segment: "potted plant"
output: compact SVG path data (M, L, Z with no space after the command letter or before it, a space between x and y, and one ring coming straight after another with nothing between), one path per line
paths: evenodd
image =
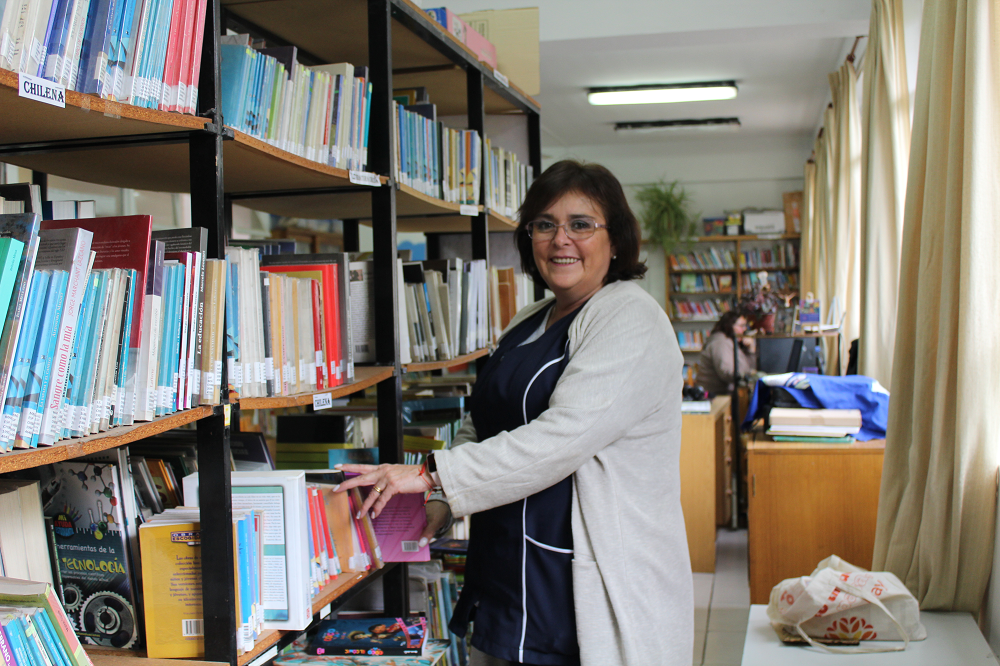
M636 194L636 198L639 204L639 216L648 242L662 248L665 255L669 255L679 246L688 244L693 238L697 237L697 217L689 213L690 196L677 181L669 182L662 181L639 188Z

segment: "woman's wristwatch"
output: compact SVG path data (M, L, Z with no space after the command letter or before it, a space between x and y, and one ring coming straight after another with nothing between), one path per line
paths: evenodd
M432 481L434 490L440 490L442 486L441 485L440 478L437 471L436 461L434 456L434 452L430 452L426 460L426 467L428 475Z

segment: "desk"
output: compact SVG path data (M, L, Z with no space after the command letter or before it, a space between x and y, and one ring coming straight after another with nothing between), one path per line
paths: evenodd
M732 434L729 396L718 396L713 399L708 413L688 413L682 415L682 433L680 459L681 487L681 501L693 572L714 573L716 523L728 518L725 511L730 505L731 490Z
M750 612L741 666L837 666L847 663L852 666L997 666L998 661L969 613L921 612L920 619L929 634L924 641L912 641L904 652L848 655L826 653L810 647L785 646L780 642L767 617L765 605L753 605Z
M834 553L858 567L871 568L884 449L884 439L848 444L777 443L768 441L749 442L747 449L748 473L748 545L751 603L767 603L772 587L785 579L809 574L822 559Z

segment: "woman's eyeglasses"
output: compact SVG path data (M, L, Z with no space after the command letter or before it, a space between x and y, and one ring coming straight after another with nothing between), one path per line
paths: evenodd
M536 241L545 241L553 239L556 235L559 228L563 227L567 237L572 240L584 240L593 236L598 228L607 228L607 224L597 224L594 220L587 218L578 218L563 224L557 224L548 220L535 220L526 225L527 232L530 238Z

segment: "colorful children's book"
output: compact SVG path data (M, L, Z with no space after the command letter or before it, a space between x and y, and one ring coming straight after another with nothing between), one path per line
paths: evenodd
M305 649L306 653L320 655L353 655L386 656L420 655L423 648L426 629L426 619L422 612L419 616L406 618L388 617L325 620L318 625L315 636Z

